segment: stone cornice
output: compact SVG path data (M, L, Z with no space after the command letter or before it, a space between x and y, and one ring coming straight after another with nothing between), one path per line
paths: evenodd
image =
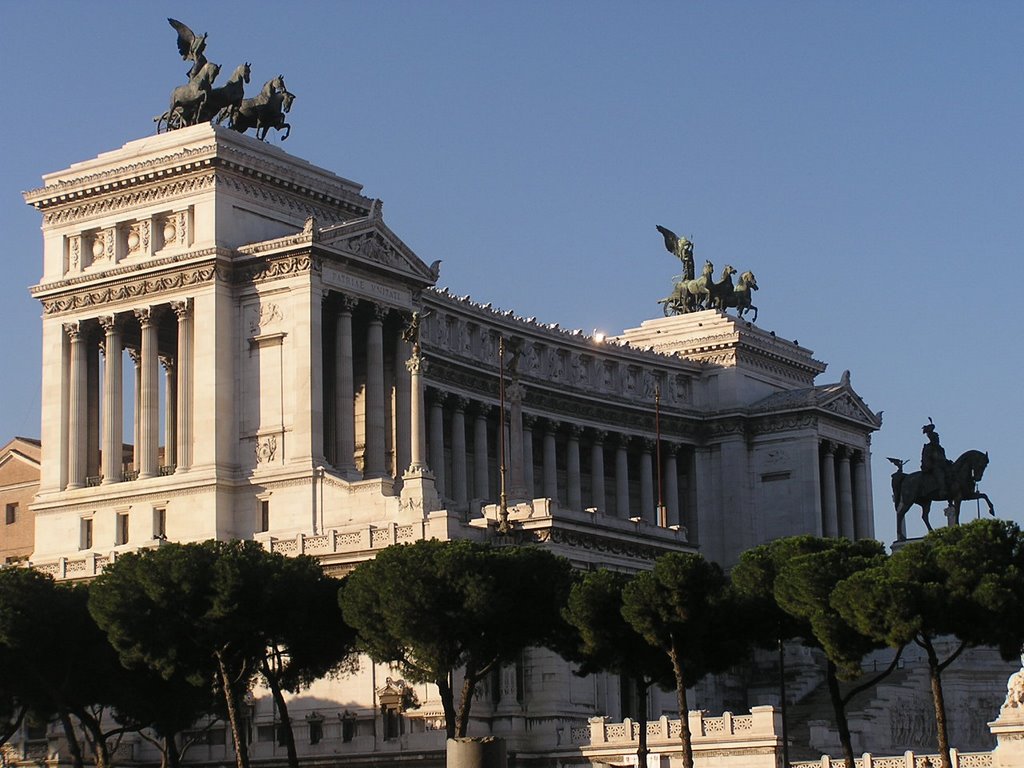
M53 211L46 223L58 223L95 212L120 208L117 201L134 189L134 205L169 196L182 177L214 169L224 169L256 180L260 186L276 188L298 198L309 200L325 219L342 219L352 216L366 216L374 202L360 194L361 186L288 155L282 151L225 129L207 125L128 143L120 150L103 154L91 161L48 176L53 181L23 194L26 202L43 212ZM190 140L198 142L191 146L181 146ZM152 154L144 159L135 159L141 154ZM82 204L92 198L91 207Z

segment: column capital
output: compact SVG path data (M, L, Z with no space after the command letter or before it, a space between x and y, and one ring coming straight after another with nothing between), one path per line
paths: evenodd
M592 442L599 445L603 445L609 434L607 430L596 429L592 429L589 430Z
M339 298L338 303L339 313L344 314L351 314L356 308L358 306L359 300L353 296L342 294Z
M578 441L584 432L583 426L573 423L567 423L565 429L569 439Z
M831 441L826 439L821 441L821 448L826 455L833 455L837 447L835 443Z
M522 422L524 430L532 431L535 425L537 424L538 418L535 414L522 414Z
M526 389L518 380L514 380L505 386L505 393L510 403L517 404L521 404L525 397Z
M654 438L645 437L637 439L637 441L643 453L648 454L653 453L656 448L656 441Z
M493 408L493 405L483 402L477 401L474 406L475 413L477 418L485 418L489 415Z
M544 430L545 434L554 433L558 431L561 426L561 421L548 417L544 417Z
M174 371L175 365L175 361L173 356L167 355L159 355L158 358L160 363L169 374Z
M425 374L429 367L428 361L421 355L415 353L405 361L405 365L411 374Z
M151 306L146 307L136 308L133 311L134 315L139 321L141 327L146 328L152 325L156 319L156 312L155 307Z
M664 455L673 457L677 454L681 447L679 443L662 439L661 442L661 450Z
M190 317L192 313L193 303L192 297L180 300L176 300L169 302L171 308L177 317L179 321Z
M110 315L101 315L96 318L105 333L110 334L118 330L117 314L112 314Z
M839 460L849 462L852 457L853 449L850 447L839 443L836 448L836 454Z
M135 347L125 347L126 351L132 361L136 365L140 364L141 358L141 353L139 349Z
M390 312L390 308L384 305L372 303L370 313L370 322L372 323L377 322L382 323L387 317Z
M82 340L83 326L82 321L72 321L63 323L63 331L69 337L70 341L75 342Z
M450 394L434 387L431 387L426 390L426 395L431 405L434 405L443 407L444 403L451 398Z

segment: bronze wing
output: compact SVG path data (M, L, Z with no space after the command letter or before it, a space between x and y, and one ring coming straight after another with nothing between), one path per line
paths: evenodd
M196 36L188 26L172 18L168 18L168 22L176 31L178 35L177 42L178 51L184 61L194 57L193 47L196 41Z
M677 255L678 236L670 230L660 225L656 225L657 230L663 235L666 249L673 255Z

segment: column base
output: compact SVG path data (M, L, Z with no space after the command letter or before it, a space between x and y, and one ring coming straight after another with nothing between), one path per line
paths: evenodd
M400 496L400 504L401 515L404 520L422 520L431 512L443 509L436 487L433 474L423 465L419 467L411 466L403 475L402 480L403 484Z

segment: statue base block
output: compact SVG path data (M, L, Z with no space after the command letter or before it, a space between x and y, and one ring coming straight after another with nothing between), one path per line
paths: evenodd
M1024 707L1007 707L1003 706L998 719L989 724L990 731L996 737L997 745L993 753L993 768L1019 768L1024 765Z
M400 507L402 520L406 522L422 520L431 512L442 509L442 503L437 492L433 474L427 468L411 467L403 476L403 484L400 496Z

